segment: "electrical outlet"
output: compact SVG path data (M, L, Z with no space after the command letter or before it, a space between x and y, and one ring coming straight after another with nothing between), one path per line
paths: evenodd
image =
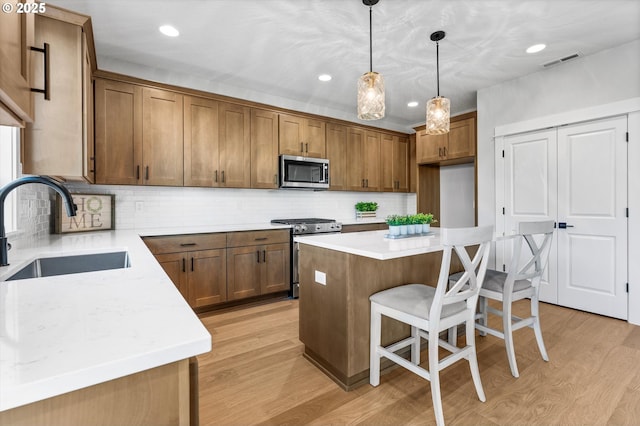
M136 201L135 204L135 210L137 213L141 213L144 212L144 202L142 201Z
M315 282L320 284L322 285L326 285L326 273L315 270Z

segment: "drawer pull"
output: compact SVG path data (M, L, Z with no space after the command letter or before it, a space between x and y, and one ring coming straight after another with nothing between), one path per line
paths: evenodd
M181 243L180 246L182 247L195 246L198 244L191 242L189 243Z
M254 241L261 241L268 240L268 237L258 237L260 238L255 238Z
M182 258L182 272L186 272L186 262L185 258Z
M259 250L256 251L257 259L257 263L260 263L260 255Z

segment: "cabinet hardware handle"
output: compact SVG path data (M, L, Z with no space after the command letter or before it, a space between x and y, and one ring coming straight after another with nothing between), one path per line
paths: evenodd
M92 164L91 165L91 170L90 168L89 172L95 172L95 157L90 157L89 160L90 160Z
M446 158L447 154L447 147L445 147L443 149L444 155Z
M260 255L259 250L256 250L257 259L257 263L260 263Z
M274 174L274 185L277 185L278 183L277 178L277 174Z
M263 250L263 263L266 263L266 250Z
M439 155L438 153L439 157L442 157L442 149L443 148L439 147Z
M221 182L224 183L225 183L225 174L224 169L221 173Z
M268 239L268 237L258 237L260 238L255 238L254 241L263 241Z
M181 243L180 245L181 247L196 246L197 244L193 242L189 242L191 243Z
M308 143L305 143L305 151L308 155Z
M215 175L214 182L217 183L218 181L218 170L215 170Z
M191 270L193 273L194 269L194 259L195 258L191 257Z
M304 146L303 142L300 142L301 147L301 151L303 154L304 150Z
M369 178L365 179L366 187L366 188L370 187L368 185L368 179Z
M362 182L361 187L363 187L364 189L365 185L365 179L362 179Z
M136 168L136 180L139 180L140 178L140 165L137 165Z
M30 50L42 53L44 54L44 89L31 88L30 91L38 93L44 93L44 100L50 100L50 68L49 47L50 47L48 43L44 43L44 48L39 48L30 46Z
M186 261L184 257L182 259L182 272L186 272Z
M145 171L145 179L148 180L149 180L149 166L146 166Z

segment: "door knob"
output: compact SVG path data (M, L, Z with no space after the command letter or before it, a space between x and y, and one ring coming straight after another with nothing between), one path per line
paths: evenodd
M575 226L571 225L569 225L565 222L559 222L558 224L558 228L561 229L571 228Z

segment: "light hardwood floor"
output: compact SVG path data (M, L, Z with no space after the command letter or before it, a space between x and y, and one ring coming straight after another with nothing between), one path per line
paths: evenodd
M541 307L542 329L550 361L545 363L539 355L532 330L526 329L515 332L515 346L520 375L519 380L511 376L502 340L490 336L477 338L479 365L487 400L484 404L477 399L466 362L458 363L441 372L442 396L446 424L493 425L535 424L546 425L586 424L595 425L640 424L640 328L622 321L542 303ZM286 300L236 311L201 315L201 319L212 335L213 348L210 353L198 357L200 368L200 425L228 425L367 424L372 425L435 424L429 383L400 367L382 376L380 386L376 388L366 385L346 393L303 357L303 347L298 338L298 301ZM515 315L526 306L527 300L515 304Z

